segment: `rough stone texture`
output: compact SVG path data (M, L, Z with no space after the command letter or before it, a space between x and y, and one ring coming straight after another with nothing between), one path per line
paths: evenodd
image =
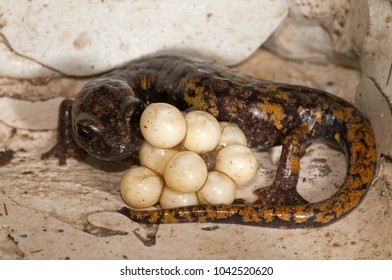
M333 0L329 1L315 0L291 0L289 15L272 35L265 45L268 48L282 56L292 59L301 61L305 60L315 62L323 63L332 59L341 64L357 65L357 61L353 59L356 55L353 49L353 44L351 38L352 34L353 16L353 6L357 5L358 0L354 4L349 0Z
M391 157L392 153L392 136L390 132L392 131L392 114L391 107L388 96L385 95L381 92L377 82L370 78L363 78L358 86L355 98L355 102L362 111L371 120L375 135L377 146L377 152L379 156L383 154Z
M4 37L0 37L0 51L1 55L0 60L0 77L17 77L22 79L40 77L52 77L59 76L59 74L45 66L35 61L30 58L26 57L16 54L8 44L6 39ZM0 23L0 33L1 31L1 21Z
M60 78L46 78L24 79L9 78L5 77L0 77L0 97L10 97L33 102L42 101L59 97L74 97L76 93L80 91L81 87L91 78L81 78L79 79L62 77Z
M119 184L126 166L117 164L105 164L89 158L86 163L69 160L66 167L59 167L56 160L40 161L40 154L50 148L55 139L55 129L19 127L17 116L13 115L10 122L7 116L0 116L0 150L10 149L16 152L10 164L0 167L0 259L201 259L392 259L392 213L391 209L392 193L390 183L392 179L392 164L386 160L381 160L379 176L361 205L345 218L329 226L316 229L284 230L232 225L196 224L164 225L157 227L143 227L114 212L124 205L119 192ZM356 85L359 81L359 72L330 64L322 65L285 61L267 52L261 50L237 68L260 77L312 86L329 90L352 101ZM310 146L301 161L301 176L299 190L306 198L315 201L325 198L334 192L342 181L345 171L343 155L319 143ZM252 188L271 184L276 167L269 157L268 151L258 152L260 166L257 177L247 187L238 191L238 197L250 198ZM41 103L42 110L31 114L31 120L23 125L44 122L42 114L53 120L57 117L48 100ZM12 104L17 107L18 103L2 96L0 104Z
M56 98L41 102L34 102L22 100L19 100L7 97L2 97L0 104L0 119L4 120L6 124L16 128L37 129L53 129L57 127L57 122L56 118L48 118L46 114L54 115L58 112L58 108L63 98ZM36 116L36 118L31 118L32 115ZM45 114L42 114L43 111Z
M60 5L44 0L26 3L18 0L0 2L0 78L0 96L13 94L33 101L37 100L37 91L44 90L41 95L54 93L65 97L71 88L58 93L58 84L60 73L71 75L89 75L104 71L142 55L161 52L191 53L215 59L219 62L232 65L240 62L249 56L270 36L264 46L283 57L295 60L325 63L329 61L361 69L362 84L367 84L369 78L374 84L374 90L368 91L359 87L355 102L375 126L376 139L383 139L378 148L379 154L392 155L392 131L390 126L379 127L379 123L392 123L391 111L392 87L392 39L390 35L392 28L392 5L390 1L380 0L283 0L279 1L265 0L239 1L229 4L218 1L146 1L109 2L93 1L69 1ZM31 90L20 92L17 86L8 84L30 84ZM361 106L370 102L371 106ZM11 78L26 79L21 81Z
M392 157L392 108L391 104L392 100L392 8L392 2L376 0L369 2L368 24L365 31L367 35L363 38L360 51L361 61L361 73L362 79L357 91L356 102L374 125L379 154L384 154ZM360 14L360 9L357 13Z
M50 75L57 72L73 75L92 75L107 70L143 55L159 52L187 53L212 58L224 64L232 65L238 63L253 53L268 37L272 33L287 14L288 6L286 1L259 0L228 2L220 0L216 1L179 0L149 1L68 1L59 3L45 0L29 2L16 0L0 2L0 33L4 36L6 45L0 47L0 51L7 52L7 46L12 53L0 58L0 75L11 77L36 77ZM26 63L20 63L20 56L26 57ZM10 63L20 68L7 69ZM44 71L42 65L49 67ZM11 59L12 63L4 61Z
M52 32L40 41L36 41L56 22L61 23L76 3L71 1L58 18L31 25L34 18L48 19L56 9L52 3L41 0L29 5L41 6L33 14L29 6L22 7L18 12L25 15L24 21L13 22L12 17L18 15L6 9L11 1L3 1L0 5L0 88L0 151L11 150L16 152L1 159L0 164L10 163L0 168L0 259L243 259L392 259L392 163L381 154L391 155L392 118L390 109L391 91L391 17L391 2L380 0L313 0L263 1L267 6L260 5L260 1L248 2L250 6L256 3L260 10L241 5L223 5L218 1L211 1L194 9L192 1L180 2L176 9L166 9L167 1L149 1L156 5L152 10L145 9L143 2L109 3L78 1L78 11L89 8L88 3L102 7L99 13L106 14L105 7L115 9L114 5L137 5L139 16L159 13L164 7L166 12L159 15L159 20L169 22L166 17L182 20L182 15L194 23L187 29L185 24L170 29L188 35L181 39L170 37L168 32L146 34L150 40L133 42L147 46L134 52L119 47L120 41L107 41L115 48L107 54L111 60L103 59L104 54L91 49L95 34L76 28L64 46L55 47L57 35ZM261 49L235 68L264 79L304 85L323 89L356 103L372 121L375 129L380 159L379 175L361 205L344 219L324 228L293 230L270 229L232 225L195 224L143 227L114 212L124 205L119 193L119 184L127 166L116 164L107 164L88 158L86 162L68 161L67 167L59 167L56 160L40 161L40 155L54 144L57 118L57 105L62 98L73 97L89 78L64 77L59 74L67 69L73 74L95 73L119 63L117 55L136 56L153 51L150 47L173 48L172 41L181 46L201 47L205 56L230 59L225 63L238 62L254 51L286 15L289 4L291 12L265 46L281 55L282 59ZM330 196L342 182L345 171L344 156L319 142L309 147L301 162L300 193L309 200L316 201ZM251 190L259 186L267 186L272 182L279 152L277 148L257 153L260 164L257 176L247 187L238 190L238 197L252 199ZM28 43L15 43L24 23L33 26ZM157 22L141 23L153 32L160 32L162 26L151 28ZM227 49L243 48L235 61ZM99 54L100 60L89 70L91 56ZM211 25L223 31L213 40L216 33L207 31ZM156 38L166 38L170 44L156 44ZM220 45L219 56L206 47L207 41L216 51ZM61 31L72 25L68 23L55 27ZM38 54L34 52L41 43L46 45ZM331 64L331 60L340 65L354 67L350 69ZM106 24L113 19L121 23L121 18L104 19ZM178 14L181 7L192 12ZM121 35L114 39L127 40L119 28ZM246 28L239 24L248 24L255 29ZM141 29L134 28L131 32L141 33ZM12 11L19 6L13 1ZM77 12L67 19L77 18ZM131 58L123 56L121 63ZM82 23L89 18L79 18ZM100 30L101 36L108 30Z
M374 125L377 139L379 154L392 155L392 125L391 109L392 93L392 35L392 2L382 0L334 0L330 1L316 0L292 0L288 16L265 44L266 47L284 57L301 61L305 60L322 63L331 60L337 63L360 69L362 79L355 98L355 103L364 113ZM370 87L369 83L374 83Z

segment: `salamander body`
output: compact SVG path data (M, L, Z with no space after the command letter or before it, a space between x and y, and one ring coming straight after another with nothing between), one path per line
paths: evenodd
M194 206L164 210L159 209L148 211L124 208L119 211L138 223L171 223L194 222L233 223L262 226L291 228L300 227L313 227L325 225L343 216L358 205L371 184L376 168L376 154L374 138L370 123L359 111L346 101L322 91L301 86L295 86L256 79L208 61L182 56L157 56L136 60L125 66L114 70L86 84L73 102L67 100L62 107L69 108L71 121L59 121L65 123L62 135L74 134L74 142L95 157L106 160L120 160L128 157L140 148L142 138L139 128L140 115L148 104L155 102L164 102L172 104L181 110L193 109L207 111L219 120L235 123L241 128L247 137L250 146L266 148L282 144L282 152L274 183L269 187L256 190L257 199L253 204L213 205ZM338 147L345 153L347 161L347 173L341 188L331 197L318 203L309 203L300 196L296 190L298 178L301 147L310 142L320 139ZM46 157L56 151L63 163L66 161L55 149L43 156Z

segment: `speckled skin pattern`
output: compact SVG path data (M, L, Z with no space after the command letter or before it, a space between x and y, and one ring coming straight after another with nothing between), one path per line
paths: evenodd
M204 222L245 224L259 226L293 228L300 227L315 227L328 224L343 216L357 206L366 193L372 181L376 167L376 154L374 138L370 123L349 103L330 94L318 90L300 86L295 86L256 79L211 62L182 56L158 56L137 60L86 84L74 101L67 101L68 112L72 111L72 122L60 119L61 131L73 129L73 133L68 132L63 134L75 134L74 139L79 146L95 157L106 160L120 160L128 157L140 148L142 138L139 128L139 118L144 108L149 104L155 102L164 102L173 104L181 110L193 109L207 111L214 115L219 121L225 121L237 124L247 136L250 146L266 148L282 144L283 148L274 183L269 187L256 190L257 199L253 204L213 205L194 206L165 210L137 210L124 208L119 211L136 222L153 224L160 223ZM348 169L344 182L338 191L330 198L316 203L309 203L300 196L296 190L299 172L301 147L309 142L321 139L342 149L346 156ZM64 149L56 145L44 158L54 154L60 158L60 163L65 163ZM75 154L76 148L66 148L65 154ZM77 157L81 157L78 151Z

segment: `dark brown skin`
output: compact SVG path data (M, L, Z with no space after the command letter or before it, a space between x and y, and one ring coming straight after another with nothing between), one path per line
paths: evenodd
M227 121L237 124L247 136L250 146L266 148L282 144L283 148L274 183L269 187L257 190L258 199L252 204L212 205L195 206L164 210L145 211L124 208L119 211L136 222L153 224L160 223L207 222L244 224L260 226L293 228L300 227L315 227L328 224L343 216L357 206L368 190L376 170L376 154L374 138L370 123L349 103L330 94L312 88L282 84L256 79L211 62L187 57L175 56L159 56L137 60L86 84L74 101L73 106L68 99L68 112L72 108L72 127L76 144L93 156L105 160L120 160L128 157L139 149L143 140L139 128L139 118L144 108L149 104L155 102L171 103L181 110L193 109L207 111L214 115L219 121ZM300 196L296 190L300 167L300 151L306 144L319 138L342 149L346 156L348 168L346 177L340 189L329 199L315 203L309 203ZM64 163L67 156L63 152L81 157L74 144L65 149L56 147L42 157L46 158L54 154L60 158L60 163ZM69 119L59 123L69 123L62 135L71 135Z
M10 150L6 150L4 151L0 151L0 167L4 166L8 164L12 161L14 155L14 151Z

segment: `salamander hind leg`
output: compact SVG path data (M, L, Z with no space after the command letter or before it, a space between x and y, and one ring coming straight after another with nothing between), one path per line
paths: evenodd
M263 206L283 206L305 204L309 203L297 192L297 188L296 190L299 175L300 163L301 145L305 143L308 139L309 133L309 129L306 127L300 127L295 130L286 137L283 142L281 155L274 182L271 186L258 189L254 192L258 198L254 203Z

